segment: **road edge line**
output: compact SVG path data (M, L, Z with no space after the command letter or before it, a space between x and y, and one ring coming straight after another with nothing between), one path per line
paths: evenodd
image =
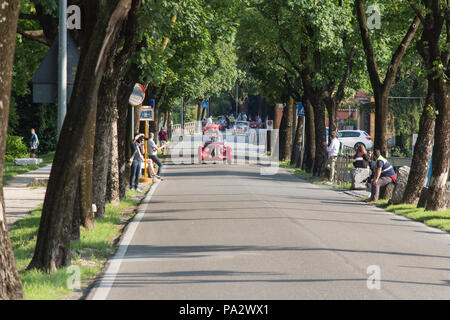
M122 236L119 246L114 256L109 260L108 265L101 278L100 283L93 288L94 292L93 296L88 300L106 300L114 283L115 280L123 259L127 251L129 245L134 236L134 235L139 224L142 219L154 193L159 185L160 181L153 183L148 193L139 207L138 207L136 215L128 225ZM145 204L145 208L141 209L140 207Z

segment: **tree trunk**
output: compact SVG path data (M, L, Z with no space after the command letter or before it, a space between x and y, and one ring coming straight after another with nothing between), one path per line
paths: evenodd
M119 156L118 149L118 144L117 121L118 117L117 108L116 108L112 127L111 138L111 150L109 159L108 170L107 188L106 195L106 201L114 205L118 205L120 203L119 174L119 164L118 160Z
M387 142L386 138L387 132L387 127L388 105L388 92L384 91L377 94L375 94L375 130L374 145L374 149L379 149L382 155L386 157L387 155Z
M106 200L108 172L111 159L112 145L112 129L114 120L116 105L115 106L118 82L113 79L106 79L104 76L99 93L99 101L98 106L99 110L97 113L95 139L94 168L93 176L92 177L93 203L95 203L97 208L96 217L104 217Z
M326 141L325 113L325 107L321 98L315 98L314 109L315 133L315 143L316 147L315 154L315 159L314 168L313 172L315 176L322 176L327 158L326 148L323 143Z
M90 121L89 127L90 126L87 138L86 139L86 144L83 162L81 165L80 178L80 185L79 189L80 195L80 223L84 228L89 229L95 227L95 218L94 213L92 209L93 199L92 188L93 190L93 161L94 153L95 131L95 117L94 115Z
M304 101L305 115L306 119L305 128L305 151L304 160L302 166L305 171L309 173L312 172L314 166L316 150L315 128L315 124L314 117L315 119L314 110L310 101L307 97L302 100Z
M289 159L291 155L292 138L292 134L293 112L294 112L293 108L294 104L292 96L289 96L287 104L284 110L280 126L280 131L279 135L280 139L279 143L280 147L279 152L279 157L280 161L284 161Z
M292 146L291 159L290 163L298 168L302 167L301 166L301 152L303 152L302 147L302 142L304 138L303 135L303 127L304 117L297 117L297 123L296 127L295 134Z
M418 137L414 149L414 153L410 172L402 201L403 203L414 204L418 202L422 191L426 184L432 152L435 126L435 114L433 92L431 85L433 75L428 73L427 77L428 81L428 91L427 96L420 120ZM423 58L425 67L428 69L432 69L433 65L428 47L424 44L428 41L424 38L425 31L417 45L417 50Z
M430 57L430 61L437 64L432 69L427 71L431 74L431 82L429 83L434 96L435 107L437 114L435 125L434 145L433 150L432 171L430 181L428 188L428 198L426 204L426 210L432 210L434 211L446 209L446 185L448 178L449 170L450 148L450 83L444 78L450 76L450 69L448 64L448 60L443 61L442 58L440 44L440 37L444 22L446 18L447 33L445 50L447 54L450 49L450 33L448 29L450 26L450 11L443 12L440 1L425 1L427 11L424 28L423 35ZM443 69L436 67L443 64Z
M86 4L89 13L86 19L88 23L95 24L95 32L87 31L86 38L82 47L80 60L71 100L60 136L49 180L40 223L34 255L27 269L37 268L48 272L53 271L61 267L70 265L71 259L70 240L76 192L80 176L81 162L86 151L86 141L90 132L91 124L95 120L98 90L103 76L106 63L111 50L112 41L119 30L131 6L131 0L117 0L108 2L90 2ZM93 191L89 187L89 192Z
M325 100L328 113L329 127L329 134L334 133L335 133L337 137L338 130L338 120L337 118L338 104L335 99L331 98L329 98Z
M202 102L199 98L199 100L197 100L197 122L201 121L202 106Z
M421 192L427 181L427 177L432 151L434 130L435 124L433 111L434 109L427 108L433 104L428 102L432 99L427 99L427 102L425 106L420 119L420 127L418 137L414 149L414 154L410 171L402 202L409 204L415 204L419 199Z
M3 177L4 159L6 148L6 142L9 114L11 88L14 56L16 39L16 33L20 1L10 1L0 7L0 108L0 300L20 299L24 299L24 295L22 286L16 266L15 260L9 237L6 220L6 210L3 191Z

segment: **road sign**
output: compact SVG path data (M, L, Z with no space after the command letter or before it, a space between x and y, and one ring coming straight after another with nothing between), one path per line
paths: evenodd
M202 104L202 108L204 109L208 109L209 107L209 102L207 101L203 101Z
M150 104L151 107L154 108L155 108L155 99L151 99Z
M267 120L266 125L267 130L273 130L273 120Z
M297 112L297 116L300 117L305 117L304 108L302 102L299 102L298 105Z
M140 121L154 121L154 114L153 110L155 110L150 106L142 106L141 109Z
M140 84L136 83L132 93L129 98L129 104L133 106L137 106L141 105L145 98L145 91L144 87Z
M50 49L39 66L32 79L33 87L33 103L56 103L58 95L58 56L59 40L57 36ZM72 91L75 80L80 54L75 43L70 34L67 34L67 102L70 101Z

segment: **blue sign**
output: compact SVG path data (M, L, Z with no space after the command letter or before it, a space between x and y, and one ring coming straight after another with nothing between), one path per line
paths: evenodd
M298 105L297 112L297 116L299 117L303 117L305 116L304 109L302 102L299 102Z
M155 108L155 100L153 99L151 99L150 104L151 107L154 108Z
M140 121L154 121L154 115L153 108L152 108L148 106L143 106L141 109Z
M202 104L202 108L205 109L209 108L209 102L207 101L203 101Z

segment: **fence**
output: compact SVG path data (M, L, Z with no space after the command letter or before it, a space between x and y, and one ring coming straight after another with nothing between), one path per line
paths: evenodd
M337 182L338 184L349 183L351 182L351 170L353 167L352 162L353 164L353 156L355 152L356 151L352 148L343 145L337 159L336 170L336 176Z
M201 132L201 122L190 122L184 124L184 134L193 135L193 134ZM175 135L182 135L182 129L181 124L176 124L174 125L173 125L172 129Z
M339 155L337 159L336 171L336 175L337 183L340 184L347 183L351 183L351 169L354 168L353 163L353 157L355 153L355 149L345 146L343 146ZM400 166L411 166L412 158L388 157L387 159L394 168L396 172Z

